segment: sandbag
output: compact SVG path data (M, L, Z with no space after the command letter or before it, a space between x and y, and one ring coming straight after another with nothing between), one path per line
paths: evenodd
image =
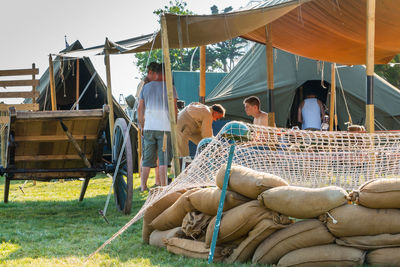
M282 230L276 232L264 240L257 248L253 256L252 261L255 264L277 264L281 257L292 251L303 248L333 243L336 240L321 221L314 219L299 221Z
M148 244L150 235L154 229L151 225L150 225L153 220L165 210L169 207L173 205L178 198L184 193L180 192L173 192L166 195L147 208L145 212L144 211L142 230L142 238L144 242Z
M230 172L230 177L228 185L228 190L236 192L252 199L257 199L258 195L264 191L271 188L281 186L285 186L289 184L286 181L280 177L275 175L263 172L256 171L246 167L237 165L232 165ZM216 183L219 188L222 189L225 175L226 168L226 164L222 165L216 176Z
M280 259L277 266L282 267L297 266L295 267L324 266L330 267L334 266L347 267L352 267L362 265L365 257L365 253L361 250L355 248L343 247L339 246L335 244L330 244L328 245L316 246L295 250L287 254Z
M162 231L168 230L176 227L181 226L183 219L188 212L194 211L194 207L189 203L188 196L200 188L194 188L189 190L180 196L178 200L171 206L164 211L153 220L150 225L155 229Z
M285 227L285 225L277 224L272 220L264 219L259 222L249 233L246 239L243 240L238 247L234 249L232 254L228 258L224 261L228 263L239 262L245 262L252 258L254 252L259 244L266 238L276 231Z
M371 208L400 208L400 178L395 178L389 179L383 178L369 181L360 186L361 187L357 190L352 191L349 195L349 199L355 202L360 205Z
M182 225L182 230L185 234L185 235L190 237L196 240L200 238L205 235L207 227L212 217L209 215L195 211L187 213L183 220Z
M227 211L222 214L222 218L220 223L219 236L218 234L217 244L223 244L240 238L247 235L252 228L264 219L271 219L276 223L285 225L291 223L287 216L281 215L264 207L257 200L253 200ZM216 219L216 215L208 225L205 242L208 247L211 243Z
M400 266L400 247L396 247L394 248L385 248L374 250L368 253L366 259L366 264L368 264L371 266L383 266L387 267L392 266Z
M364 250L372 250L381 248L394 247L400 247L400 234L379 234L381 235L365 236L342 237L340 239L336 239L336 244L343 246L355 247Z
M203 213L214 216L217 214L221 193L221 189L217 188L204 188L195 192L189 196L189 200L195 209ZM230 209L245 203L251 200L235 192L227 190L225 199L223 211L226 211Z
M153 246L164 247L166 247L165 242L167 240L173 237L184 237L185 235L182 231L181 227L177 227L172 229L164 231L154 230L151 234L149 240L149 244Z
M328 213L332 216L321 216L321 220L326 220L328 229L334 236L338 237L361 236L367 236L383 234L395 234L400 233L400 210L396 209L372 209L357 205L349 205L347 204L332 210ZM334 218L336 223L332 223Z
M192 258L204 259L208 259L209 252L209 248L206 248L205 243L203 242L193 240L178 238L174 237L167 240L166 241L167 250L172 253L179 255L181 255ZM214 254L214 261L222 261L225 257L231 253L231 248L227 248L216 246Z
M314 218L332 209L340 206L346 203L347 192L342 188L334 186L330 186L322 188L309 188L294 186L281 186L264 191L258 198L267 208L292 217L303 219Z

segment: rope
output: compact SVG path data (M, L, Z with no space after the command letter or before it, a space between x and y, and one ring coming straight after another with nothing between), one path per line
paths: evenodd
M336 71L338 79L340 86L340 87L343 97L346 109L350 124L352 124L352 120L350 112L348 106L346 98L343 87L341 80L340 75L337 68L336 67Z
M80 101L83 96L89 87L89 86L93 80L97 73L96 71L95 71L92 76L91 78L84 89L82 93L78 99L73 105L70 110L76 109L75 108Z

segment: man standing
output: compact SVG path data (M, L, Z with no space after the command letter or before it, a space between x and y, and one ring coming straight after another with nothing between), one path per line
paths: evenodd
M258 97L254 96L249 96L251 97L246 98L243 102L246 114L253 117L253 124L256 125L264 126L268 126L268 113L265 112L260 110L260 101Z
M179 156L183 157L185 156L189 156L189 140L197 145L199 141L205 138L213 136L212 127L212 122L221 118L225 116L225 110L220 104L215 104L210 107L200 103L191 103L178 113L177 127L178 143L179 152Z
M321 124L324 114L324 110L322 102L316 98L316 95L312 93L309 93L299 106L298 111L298 120L302 125L302 129L309 130L321 130Z
M141 182L141 191L147 190L147 181L151 166L155 168L158 154L159 164L160 185L165 186L167 182L167 171L168 165L172 158L172 152L170 130L170 125L168 107L167 89L163 73L163 64L151 63L148 67L148 75L150 82L144 85L139 97L138 116L139 123L143 132L143 148ZM173 91L175 103L174 107L176 112L176 105L177 95L174 87Z

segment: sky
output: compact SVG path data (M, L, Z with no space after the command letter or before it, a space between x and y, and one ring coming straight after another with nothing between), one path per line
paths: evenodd
M70 0L66 1L54 0L0 0L0 70L30 68L33 62L39 69L39 77L48 69L48 55L56 53L65 48L64 36L66 35L69 43L79 40L84 47L88 47L103 44L106 37L113 41L117 41L151 33L159 29L158 18L151 12L168 4L169 0ZM134 64L134 54L128 55L111 55L111 76L113 95L118 100L121 93L126 97L130 94L135 94L140 75ZM210 7L215 5L221 10L232 5L234 9L245 6L249 0L186 0L188 9L197 14L211 14ZM91 59L102 79L106 84L104 60L104 56L96 56Z

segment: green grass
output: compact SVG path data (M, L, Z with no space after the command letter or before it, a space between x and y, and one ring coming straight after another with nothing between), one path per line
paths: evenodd
M0 176L0 266L83 266L87 257L130 220L139 210L147 197L147 193L142 193L138 190L139 184L139 179L135 173L134 180L134 192L132 210L132 214L128 216L120 213L116 210L113 195L108 208L107 215L110 224L106 223L98 213L99 208L103 210L111 184L111 179L107 177L98 177L91 179L83 202L78 202L79 195L82 182L78 180L61 182L38 182L34 187L31 180L24 185L24 181L11 181L9 204L4 204L2 200L4 189L4 178ZM89 261L86 266L207 266L206 261L186 258L168 253L165 249L158 248L147 245L142 242L141 235L142 220L140 220ZM149 180L149 186L155 183L153 174ZM23 186L24 193L18 187ZM251 266L238 264L235 266Z

